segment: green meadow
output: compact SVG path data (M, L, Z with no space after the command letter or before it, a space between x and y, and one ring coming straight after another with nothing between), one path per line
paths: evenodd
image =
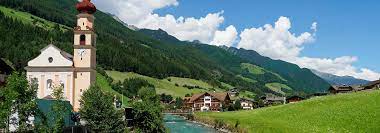
M250 133L263 132L287 132L291 133L300 132L319 132L323 133L330 132L380 132L380 91L373 91L371 92L361 92L346 94L333 95L321 97L317 97L297 103L258 109L250 111L223 112L219 113L196 113L196 118L205 121L212 122L219 119L231 127L234 127L238 120L238 126L241 131L245 131Z
M114 82L120 81L124 81L125 79L132 78L139 78L143 79L147 81L151 84L154 85L158 94L169 94L176 97L183 97L187 94L193 94L212 91L221 92L226 91L219 88L214 88L210 85L204 81L186 78L173 77L169 77L164 79L159 79L146 76L130 72L107 71L106 71L108 75L114 79L115 80ZM184 85L191 86L199 86L199 88L189 89L185 87L183 87ZM228 88L231 88L231 86L227 84L222 84Z
M60 29L66 31L72 29L68 27L67 26L55 23L33 15L29 13L19 11L9 8L5 8L7 7L0 6L0 11L3 12L6 16L11 17L20 21L25 24L29 24L40 27L45 29L50 30L54 28L54 26L59 25Z
M110 93L117 97L118 98L124 103L123 106L126 107L128 103L128 99L129 100L126 96L124 96L112 89L112 88L104 76L98 73L97 72L96 79L96 84L104 91L108 93Z

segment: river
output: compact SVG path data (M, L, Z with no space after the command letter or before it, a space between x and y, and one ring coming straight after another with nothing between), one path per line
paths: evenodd
M165 126L169 129L170 133L218 133L215 129L206 127L200 124L195 123L187 121L183 117L174 115L165 115L164 119L165 123Z

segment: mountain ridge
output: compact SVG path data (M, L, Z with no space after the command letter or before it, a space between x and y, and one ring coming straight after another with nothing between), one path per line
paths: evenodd
M365 80L361 79L357 79L357 78L350 76L339 76L327 73L325 73L315 70L312 69L311 71L318 76L324 79L328 82L333 85L361 85L368 84L370 81Z

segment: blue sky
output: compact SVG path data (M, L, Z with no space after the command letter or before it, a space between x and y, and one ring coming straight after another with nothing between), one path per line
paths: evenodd
M330 0L317 0L313 1L305 0L244 0L237 1L229 0L220 0L217 2L214 0L180 0L178 6L174 6L157 10L156 12L161 15L168 14L172 14L176 16L195 17L201 17L210 12L215 12L224 11L223 15L226 19L222 26L234 25L240 31L250 27L259 27L265 24L270 24L274 22L281 16L285 16L290 18L292 22L292 27L291 31L298 34L307 30L314 21L318 22L318 30L316 40L314 43L307 45L301 55L316 57L337 57L347 55L352 56L356 56L360 59L354 64L360 67L366 67L380 72L380 61L375 61L380 55L380 1L373 0L371 1L352 1Z
M380 62L375 60L380 54L380 47L378 39L380 36L380 1L372 0L360 1L346 0L347 1L338 0L223 0L110 0L106 2L102 0L93 0L100 10L111 12L127 23L141 28L156 29L161 28L181 40L201 40L202 42L214 45L224 45L238 47L255 50L261 54L275 59L279 59L291 62L303 67L309 68L341 76L347 75L370 80L380 79ZM316 32L310 29L311 26L315 21L317 25ZM263 25L270 24L269 28ZM280 25L276 27L275 23ZM274 43L278 43L279 47Z

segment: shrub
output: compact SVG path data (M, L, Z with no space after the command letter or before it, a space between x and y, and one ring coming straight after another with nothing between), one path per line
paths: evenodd
M223 128L223 127L225 124L224 120L220 119L214 119L214 128L216 129Z
M186 116L187 120L193 121L194 119L195 121L195 118L193 114L187 114Z
M237 130L238 126L239 128L240 122L238 119L235 123L235 126L234 126Z

